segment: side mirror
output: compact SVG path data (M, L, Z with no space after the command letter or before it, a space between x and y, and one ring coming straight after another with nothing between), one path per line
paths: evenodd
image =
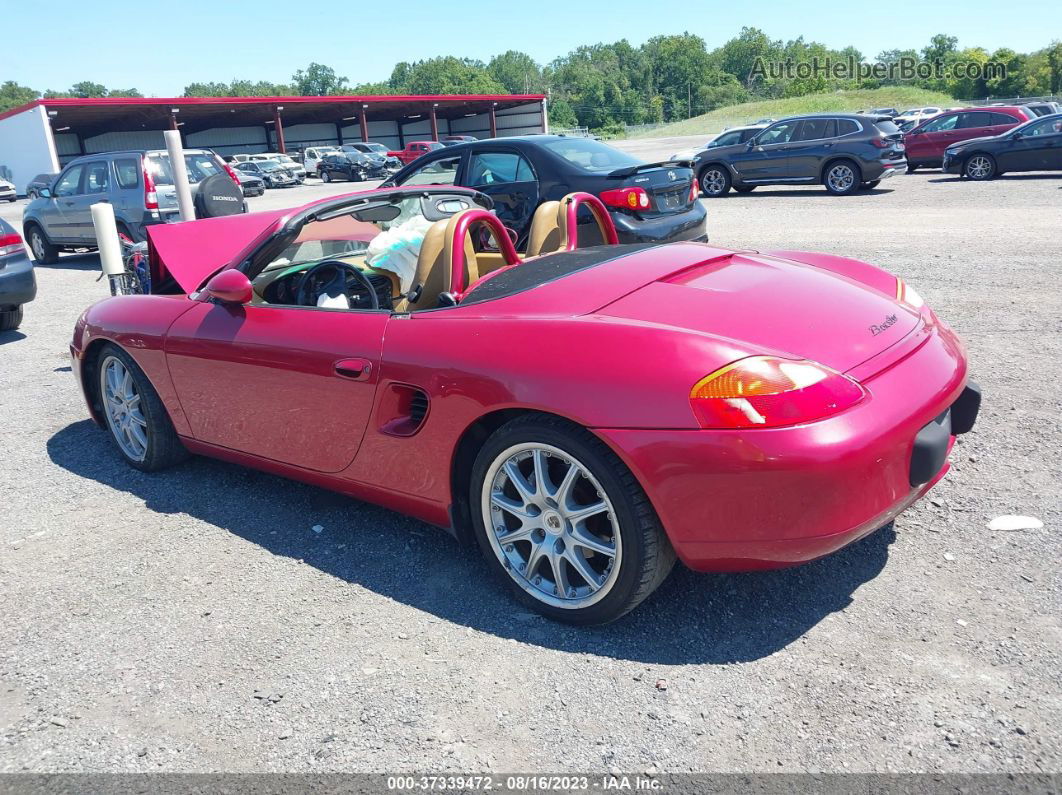
M205 286L194 298L198 301L208 301L213 300L228 305L243 305L252 301L253 293L252 285L246 275L237 269L226 269L212 277Z
M38 192L39 197L48 199L49 198L53 198L50 188L41 188Z
M747 151L752 151L757 145L757 138L752 138L747 141L746 146Z
M1023 132L1019 131L1012 133L1011 139L1014 140L1019 140L1023 138L1024 136Z

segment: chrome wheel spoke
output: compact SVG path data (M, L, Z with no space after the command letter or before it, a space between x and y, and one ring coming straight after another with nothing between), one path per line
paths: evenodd
M504 470L510 482L519 494L525 505L534 502L535 494L535 490L521 472L515 460L510 460L505 463Z
M568 596L571 587L566 570L566 560L563 553L555 553L549 556L549 560L553 575L553 579L556 592L559 597L564 598Z
M584 529L574 529L569 541L574 545L611 558L615 558L616 550L615 545L601 540Z
M565 518L574 525L600 513L608 511L609 507L604 500L600 500L588 506L579 506L565 511Z
M523 572L525 577L530 580L534 575L545 554L541 544L532 544L531 550L529 555Z
M136 461L144 460L149 445L147 421L140 408L141 400L131 373L119 359L112 356L105 359L101 369L101 389L108 425L116 442L126 456Z
M581 471L575 464L570 464L569 468L561 482L554 492L553 497L559 506L563 509L568 505L573 487L581 475Z
M533 469L535 480L535 491L534 496L539 499L554 495L554 491L548 475L546 457L544 451L540 450L535 450L532 457L533 463Z
M494 492L491 496L491 505L496 507L523 521L532 518L526 507L525 503L515 501L509 498L500 492Z
M565 558L571 566L579 575L589 587L591 591L597 591L600 587L599 575L593 570L588 561L581 553L576 550L567 550L565 554Z

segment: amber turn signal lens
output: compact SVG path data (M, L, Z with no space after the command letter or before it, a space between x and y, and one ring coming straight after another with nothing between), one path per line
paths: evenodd
M766 356L755 356L737 361L715 371L696 383L690 393L691 406L702 428L759 428L792 425L824 418L852 406L864 397L864 391L858 383L835 371L814 362Z

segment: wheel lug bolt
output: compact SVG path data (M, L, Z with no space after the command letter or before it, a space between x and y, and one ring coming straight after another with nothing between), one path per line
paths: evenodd
M512 553L514 548L513 545L508 545L505 547L505 551L509 553Z

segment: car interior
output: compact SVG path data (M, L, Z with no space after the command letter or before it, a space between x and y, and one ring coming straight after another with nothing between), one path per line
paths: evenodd
M535 212L526 253L518 255L512 245L513 234L494 216L461 220L471 211L481 211L491 203L486 197L464 193L407 193L325 212L290 231L280 251L268 254L268 261L252 279L253 304L341 309L411 312L455 305L465 292L484 277L530 258L565 250L577 239L578 230L570 228L577 214L569 206L596 199L578 193L540 205ZM604 240L616 241L610 218L603 207L593 214ZM462 277L454 284L454 256L462 259ZM508 240L500 242L497 238L507 233Z

